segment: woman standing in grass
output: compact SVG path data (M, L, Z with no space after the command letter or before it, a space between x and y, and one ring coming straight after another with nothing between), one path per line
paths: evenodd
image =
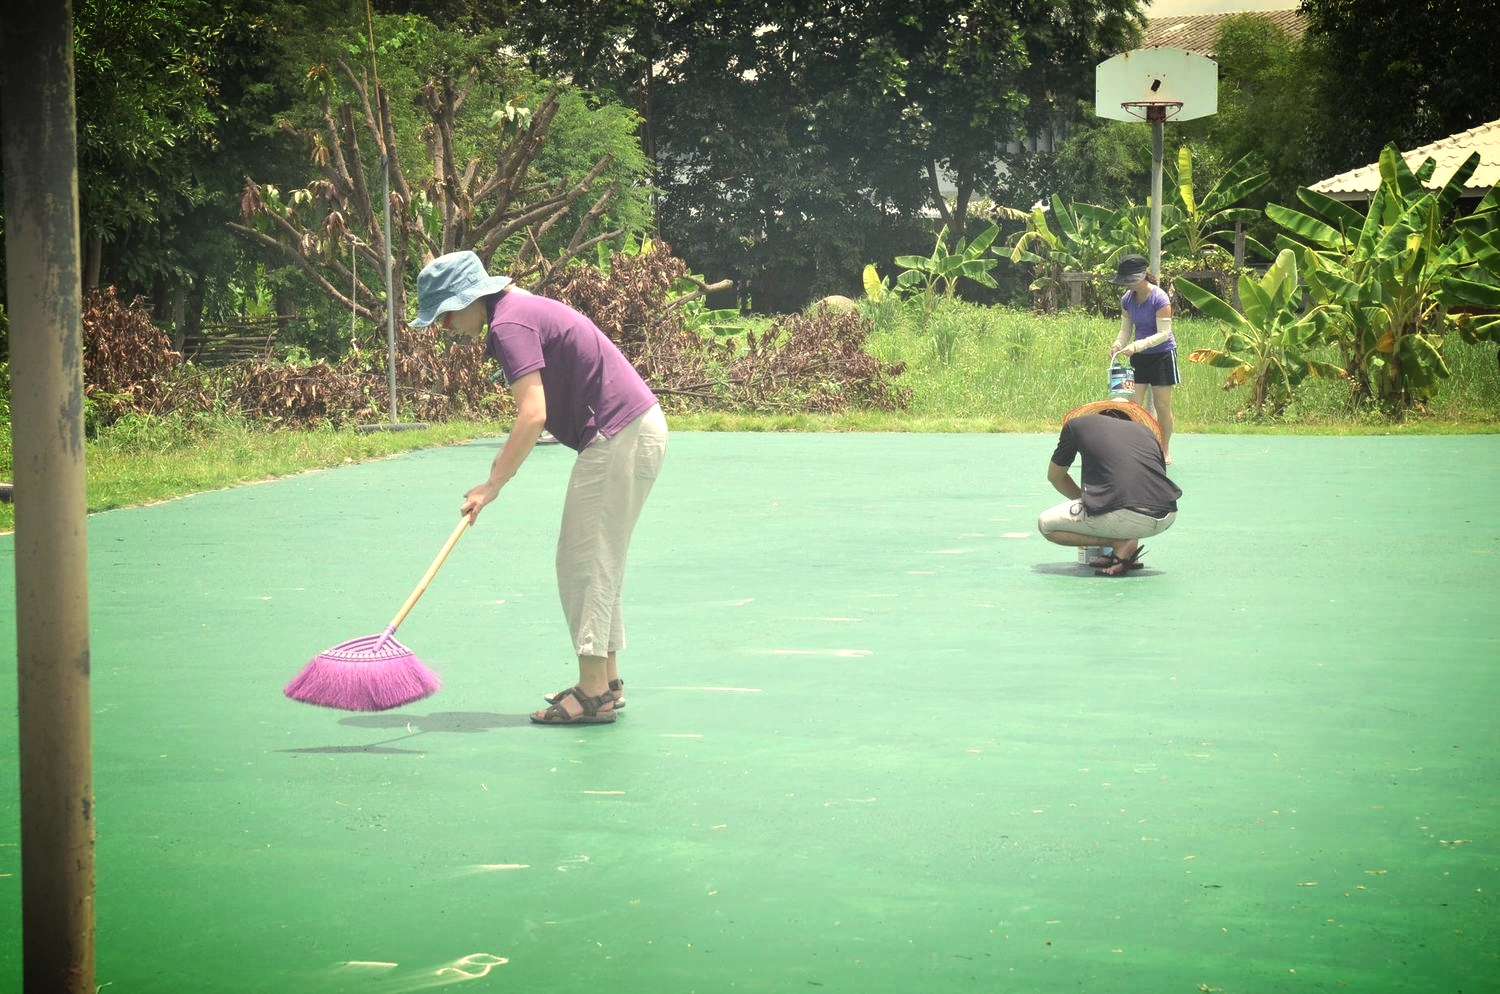
M1122 319L1119 335L1110 350L1111 363L1118 354L1129 355L1134 374L1135 403L1145 406L1145 391L1150 387L1153 410L1161 431L1163 452L1166 464L1171 465L1170 442L1173 428L1172 401L1173 388L1180 380L1176 356L1176 344L1172 332L1172 311L1169 297L1157 284L1148 270L1148 262L1142 255L1128 255L1121 259L1111 283L1129 288L1121 300Z

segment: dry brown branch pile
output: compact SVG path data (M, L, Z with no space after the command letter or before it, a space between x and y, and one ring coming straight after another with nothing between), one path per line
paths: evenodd
M780 317L761 334L747 333L743 339L710 339L689 328L689 311L697 296L684 263L665 250L615 256L607 273L578 265L553 274L554 295L591 317L631 360L670 410L831 413L860 408L904 409L911 392L895 384L904 367L879 361L863 349L870 324L856 312L835 312L821 307L811 314ZM108 422L128 410L156 413L171 409L227 408L276 425L377 422L389 417L390 394L385 349L369 350L337 361L289 362L261 359L237 363L213 379L181 360L143 310L118 303L110 289L92 298L86 313L86 368L91 398L108 408ZM509 395L490 378L496 365L484 357L481 346L441 344L435 329L402 329L397 341L396 374L400 418L427 421L508 416L513 409Z
M904 370L904 364L886 364L868 354L863 348L869 329L868 320L854 312L837 313L821 306L809 316L794 315L778 318L759 336L747 332L745 349L738 351L732 338L724 344L725 353L737 353L728 363L724 383L727 405L730 410L836 413L852 409L902 410L909 406L911 391L894 383Z
M199 377L183 376L182 356L172 350L170 340L151 320L149 309L142 299L128 303L120 300L114 287L90 290L82 298L82 326L84 353L84 393L90 408L87 420L91 426L108 425L130 412L157 413L181 407L205 408L210 400Z
M231 391L235 407L252 417L290 425L314 424L330 419L337 423L382 421L389 417L390 393L385 350L335 362L320 361L307 365L262 361L243 363L234 368ZM480 418L508 410L509 398L490 379L480 345L440 345L434 328L418 330L405 328L396 342L396 375L399 418L431 422L462 418Z
M164 390L164 378L181 360L164 333L154 325L144 307L127 304L118 298L115 287L87 292L82 302L85 395L105 412L123 411L151 404Z
M811 316L793 315L779 318L761 335L747 334L743 349L736 339L710 340L688 328L683 297L671 297L674 288L691 281L684 263L665 250L613 257L608 273L577 266L556 282L555 295L591 317L627 355L669 409L704 409L749 412L838 412L854 407L901 409L909 404L910 392L894 385L904 366L882 363L863 350L870 323L857 313L836 313L820 306Z

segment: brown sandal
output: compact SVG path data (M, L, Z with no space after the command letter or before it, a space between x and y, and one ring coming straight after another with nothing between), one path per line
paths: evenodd
M607 692L597 697L590 697L575 686L557 695L557 699L545 710L532 713L530 718L533 723L549 725L568 725L613 723L617 717L614 711L613 693ZM570 697L577 702L581 710L576 714L569 714L562 703Z
M623 679L609 680L609 691L614 699L614 710L618 710L626 706L626 702L623 696ZM551 704L556 703L558 699L566 696L572 688L567 688L544 696L544 700Z

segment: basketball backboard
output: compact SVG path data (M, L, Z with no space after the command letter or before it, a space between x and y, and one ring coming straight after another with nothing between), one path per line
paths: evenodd
M1182 121L1215 114L1217 110L1217 65L1212 59L1181 49L1156 47L1136 50L1118 55L1098 65L1096 72L1096 112L1100 117L1118 120Z

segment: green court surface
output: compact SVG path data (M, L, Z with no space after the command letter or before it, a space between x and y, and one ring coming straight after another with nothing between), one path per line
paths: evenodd
M539 728L525 715L574 676L553 583L552 549L571 452L541 448L450 557L399 635L445 682L438 695L397 711L358 716L287 701L280 689L316 652L384 628L451 531L463 491L483 478L496 441L457 446L91 517L92 705L97 828L97 979L105 992L312 994L433 990L557 992L953 992L1165 994L1349 991L1472 994L1500 989L1500 611L1500 440L1492 436L1367 438L1181 437L1173 474L1185 493L1176 527L1149 542L1143 574L1101 579L1035 534L1036 513L1059 499L1044 481L1053 439L1039 435L677 435L636 537L626 597L631 649L621 657L629 705L613 727ZM20 988L20 868L14 679L0 689L0 991ZM13 604L13 540L3 538L0 588ZM0 639L14 672L14 613L5 611Z

